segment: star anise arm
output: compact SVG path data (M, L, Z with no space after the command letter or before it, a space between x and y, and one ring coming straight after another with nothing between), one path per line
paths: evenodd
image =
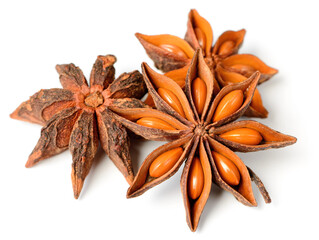
M44 125L57 113L62 110L68 108L75 106L74 97L72 92L68 90L62 89L53 88L53 89L43 89L31 96L30 99L22 103L10 116L11 118L15 119L39 124Z
M216 128L211 135L218 141L222 143L230 148L235 151L246 152L250 152L264 150L271 148L279 148L294 144L297 140L295 137L283 134L268 127L258 122L251 120L244 120L235 122ZM250 138L254 141L256 138L256 142L248 143L242 142L241 139L246 139ZM242 128L243 129L253 130L247 133L241 133ZM236 135L234 139L234 134Z
M134 177L134 173L133 172L131 159L129 151L129 138L125 128L123 127L121 123L117 121L114 117L114 113L107 109L101 112L97 110L97 119L99 132L99 136L102 148L120 171L124 176L129 184L131 185L133 181Z
M166 180L175 174L183 162L188 156L189 152L192 148L193 144L198 144L198 140L194 143L194 138L192 138L192 133L179 139L168 143L156 149L147 156L139 170L131 186L126 193L128 198L136 197L142 194L151 188L157 185ZM162 173L161 175L156 173L150 173L150 169L153 162L161 156L161 155L173 150L175 153L175 161L168 167L166 172ZM168 157L172 157L169 154Z
M185 82L185 94L192 108L196 118L197 122L204 122L205 117L209 112L209 107L211 103L216 86L215 83L215 79L212 73L209 68L205 62L203 55L203 51L201 49L197 49L190 65L187 76ZM193 84L196 79L201 79L204 88L201 89L204 95L205 101L203 106L202 113L199 112L195 104L194 94L196 90Z
M28 160L25 167L31 167L38 162L45 159L55 155L67 149L69 144L70 137L73 126L81 112L74 108L70 108L62 111L49 121L46 126L42 128L41 132L41 136L37 144L34 149L30 155Z
M209 23L206 19L199 15L199 13L194 9L193 9L188 13L187 31L185 35L185 40L195 49L201 48L202 49L205 56L211 56L211 51L213 40L213 31L210 24Z
M103 56L102 55L98 56L92 68L92 70L90 76L90 82L91 90L92 92L92 88L96 88L96 90L100 90L101 91L106 88L113 82L115 74L115 70L114 66L113 66L116 61L116 57L112 55L107 55Z
M212 179L212 172L210 164L202 138L201 138L199 142L198 146L194 145L186 161L181 178L181 187L186 214L187 223L191 231L196 231L200 218L202 212L205 206L211 191ZM189 185L192 184L191 180L191 165L193 165L195 160L195 156L198 160L199 159L203 174L203 187L199 196L194 199L192 197L191 190ZM198 177L196 180L199 181Z
M243 115L249 106L253 97L256 87L260 78L260 73L258 72L253 73L248 79L242 82L236 84L228 85L221 89L221 90L217 95L209 108L209 110L205 120L206 123L212 123L206 127L208 129L214 127L220 126L233 121L237 119ZM235 91L239 91L242 101L241 105L235 111L220 118L217 118L216 113L219 105L226 96Z
M131 72L122 74L111 83L108 87L108 88L103 91L103 96L106 98L129 98L133 97L138 99L143 97L144 96L146 92L146 88L145 83L144 83L142 74L138 71L136 70Z
M223 58L227 57L234 54L237 54L238 51L243 42L246 31L245 29L241 29L243 30L235 31L227 31L222 34L217 40L213 48L213 55L218 55L218 57Z
M184 93L182 89L176 82L169 78L163 75L156 72L150 68L148 64L142 62L142 70L145 82L148 89L149 94L151 95L157 109L164 112L174 116L180 121L189 126L194 126L195 120L195 116L193 110L190 105L187 98ZM163 96L164 98L168 94L175 96L180 104L180 108L178 109L174 108L167 102L163 100ZM159 94L160 89L162 92L160 96L160 92Z
M136 32L136 36L144 48L149 57L154 61L156 67L162 71L167 72L176 69L181 68L188 64L193 56L194 52L193 48L184 40L178 37L171 35L167 34L157 35L144 35Z
M56 65L56 69L59 75L61 85L62 85L64 89L67 89L73 92L82 92L83 94L87 94L89 93L89 89L87 81L83 73L80 68L71 63L72 64L68 64Z
M142 101L138 99L132 98L116 98L114 99L108 99L109 103L109 106L113 106L113 107L125 109L130 108L151 108Z
M98 138L97 125L95 115L93 112L89 112L83 111L77 120L73 127L70 139L69 148L72 155L73 162L72 163L72 169L71 176L74 194L76 200L79 196L83 186L84 181L90 170L95 156L98 148Z
M261 74L259 81L259 84L269 79L279 71L267 65L261 60L257 57L253 55L249 54L237 54L228 57L222 60L219 64L221 64L223 68L230 72L236 72L247 77L250 77L254 72L259 71Z
M243 204L249 206L257 206L257 204L252 190L250 174L247 168L240 158L232 151L215 140L208 136L206 136L207 141L205 142L207 153L211 163L213 174L213 179L216 184L225 190L233 194L235 198ZM232 168L231 169L228 163L228 167L232 170L236 170L238 176L234 179L227 179L225 175L223 175L223 166L226 162L231 162ZM221 157L224 163L219 162ZM234 183L235 179L238 181Z
M169 141L177 139L182 137L193 131L192 129L182 123L170 115L169 115L157 110L148 108L120 108L113 106L109 106L109 110L110 109L117 114L113 116L127 128L136 134L141 136L146 139L150 140L161 141ZM158 124L163 124L170 129L158 127ZM148 125L143 124L144 120L147 120Z
M226 86L231 84L235 84L247 80L247 77L237 72L227 70L219 64L216 68L215 70L215 74L218 81L221 86ZM245 116L250 117L254 117L265 118L268 116L268 112L266 108L264 107L260 92L257 88L256 88L255 92L251 101L251 103L244 114Z

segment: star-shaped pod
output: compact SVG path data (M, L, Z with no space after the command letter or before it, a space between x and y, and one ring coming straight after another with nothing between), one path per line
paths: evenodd
M37 144L27 160L26 167L31 167L38 162L55 155L69 148L73 159L71 176L74 194L75 199L79 197L84 181L90 170L100 142L103 149L121 172L124 176L130 185L134 177L129 150L129 139L126 130L119 121L114 118L115 113L110 110L109 106L115 106L119 108L135 107L136 108L145 107L144 103L132 97L140 98L145 94L146 88L142 76L137 70L129 73L124 73L114 80L115 70L113 65L117 59L112 55L105 56L98 56L91 72L90 87L81 70L73 64L57 65L56 67L63 89L49 89L41 90L35 94L27 101L21 104L11 115L12 118L40 124L44 125L41 131L41 136Z
M119 120L129 129L147 139L154 140L168 140L169 142L150 153L141 166L132 184L127 193L128 198L139 196L144 192L174 175L184 161L185 163L181 179L181 186L187 218L187 223L192 231L196 230L200 217L211 190L212 181L235 196L237 200L246 205L251 206L257 206L252 190L251 181L255 182L266 202L271 202L268 194L262 183L255 173L249 169L233 151L249 152L282 147L295 143L296 138L280 133L255 121L243 121L233 122L244 113L250 103L261 73L257 72L243 82L224 87L216 96L213 95L214 89L213 75L206 63L200 49L195 54L189 68L186 80L185 93L176 82L165 76L154 72L146 63L142 64L143 75L149 92L154 100L157 109L122 109L112 107L112 110L118 113Z
M252 75L255 71L259 71L261 75L259 79L259 83L266 81L279 71L268 66L256 56L249 54L237 54L239 49L242 44L246 31L244 29L237 31L226 31L219 37L213 47L213 32L211 26L208 21L201 16L194 8L188 15L187 30L184 40L176 36L166 34L158 35L144 35L137 32L136 36L144 47L148 55L154 62L156 67L165 72L173 71L166 76L176 79L183 87L181 79L185 79L188 67L196 49L201 48L206 61L209 67L212 71L219 84L215 81L214 94L217 94L221 87L238 82L242 82ZM251 104L247 109L246 116L260 117L262 118L267 117L268 112L263 105L261 97L257 89ZM147 104L153 102L148 98ZM176 73L175 69L178 69Z

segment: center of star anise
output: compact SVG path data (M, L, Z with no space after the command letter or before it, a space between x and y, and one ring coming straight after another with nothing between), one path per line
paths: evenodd
M197 135L201 135L201 136L205 134L206 133L205 126L201 124L200 124L196 126L194 130L194 133Z
M102 92L97 91L95 92L90 94L86 97L84 101L86 105L90 107L95 108L101 105L102 103L103 105L104 99L101 93Z
M214 69L217 64L220 60L219 56L217 55L213 55L209 57L205 57L205 61L208 66L211 70Z

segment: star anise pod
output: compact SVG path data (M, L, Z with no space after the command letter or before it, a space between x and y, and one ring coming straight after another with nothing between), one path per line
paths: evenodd
M257 71L245 81L224 87L215 97L213 93L215 86L213 80L214 76L205 61L199 49L195 54L189 68L186 80L185 93L176 82L165 76L155 72L146 63L142 64L143 76L149 92L155 102L157 109L136 108L122 109L111 106L112 110L118 113L117 117L127 128L149 140L165 140L169 142L150 153L142 164L132 184L127 193L128 198L139 196L144 192L174 175L182 164L185 163L181 179L181 187L187 218L187 223L192 231L196 230L201 215L211 190L212 181L222 188L233 194L238 201L248 206L257 206L252 190L251 181L254 181L262 194L266 203L271 201L269 196L262 182L252 170L247 167L233 151L249 152L282 147L295 143L296 138L278 132L256 121L247 120L234 122L244 113L251 101L261 74Z
M21 104L11 115L12 118L40 124L44 125L41 131L41 136L37 144L27 160L26 167L30 167L42 160L55 155L69 148L73 159L71 176L74 194L75 199L79 197L84 181L90 170L100 142L103 149L121 172L124 176L130 185L134 177L129 150L129 139L126 130L120 122L113 117L115 113L110 110L109 106L115 106L119 108L136 107L145 107L144 103L132 97L141 98L145 93L146 89L142 75L137 70L129 73L124 73L114 80L115 70L113 65L116 61L115 55L107 55L105 56L98 56L90 75L90 87L85 77L80 69L73 64L56 65L56 69L60 76L60 81L64 89L51 89L41 90L35 94L27 101Z
M211 26L208 21L199 15L197 11L193 8L188 15L187 30L184 40L176 36L166 34L150 36L136 33L136 36L144 47L148 55L154 62L156 67L165 72L172 72L167 75L176 80L183 86L183 80L185 78L188 66L197 48L201 48L206 61L209 67L215 75L215 79L218 81L219 85L215 82L214 94L217 94L221 87L238 82L242 82L252 75L255 71L259 71L261 75L259 79L259 83L266 81L279 71L268 66L254 55L248 54L237 54L239 49L242 44L246 31L244 29L237 31L226 31L220 36L212 48L213 38L213 32ZM263 105L261 97L257 89L250 105L247 110L245 116L259 117L263 118L267 117L268 112ZM147 99L146 103L152 105L151 99ZM179 69L178 72L171 70Z

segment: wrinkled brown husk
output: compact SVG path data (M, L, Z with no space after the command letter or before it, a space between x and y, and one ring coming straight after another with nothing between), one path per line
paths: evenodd
M15 119L39 124L44 125L57 113L64 109L69 108L75 106L73 94L70 90L60 89L53 88L55 89L47 89L41 90L30 97L30 99L22 103L10 116L11 118Z

